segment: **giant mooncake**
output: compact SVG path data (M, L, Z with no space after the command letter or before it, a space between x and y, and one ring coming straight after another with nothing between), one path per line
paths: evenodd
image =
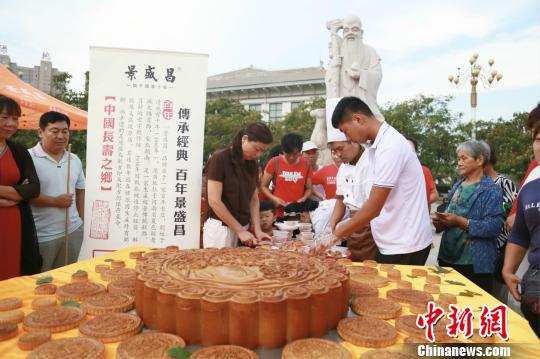
M248 248L235 248L213 249L209 248L177 251L157 250L144 254L144 260L138 261L135 303L137 314L142 317L146 327L179 335L189 344L215 345L230 344L253 348L259 347L276 348L298 339L323 336L348 314L349 280L347 268L332 261L323 261L315 257L293 252L252 250Z

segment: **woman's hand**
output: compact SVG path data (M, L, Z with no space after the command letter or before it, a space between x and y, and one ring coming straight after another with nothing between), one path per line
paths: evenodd
M10 207L14 206L18 204L18 201L16 201L0 198L0 207Z
M256 230L255 233L256 238L258 242L265 241L272 241L272 237L266 233L265 233L260 230Z
M452 213L439 213L435 219L434 220L434 224L437 228L437 224L435 224L435 221L437 221L439 225L445 228L455 227L458 226L458 220L460 217Z
M241 231L243 232L238 233L238 236L242 244L246 245L247 246L252 247L257 244L257 239L253 234L246 230Z
M503 271L502 274L503 278L508 289L512 295L515 299L515 300L520 301L521 299L521 294L519 293L518 286L521 282L521 278L520 278L516 275L514 273L508 272Z
M272 201L276 207L286 207L287 205L287 203L282 199L276 196L275 195L273 199L272 197Z

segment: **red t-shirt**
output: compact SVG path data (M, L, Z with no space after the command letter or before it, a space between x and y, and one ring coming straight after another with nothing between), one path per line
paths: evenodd
M336 178L339 168L335 164L331 164L321 168L313 174L312 181L313 186L317 184L323 186L325 193L327 199L331 199L335 198L336 190Z
M540 165L533 159L530 163L526 171L520 184L520 189L532 170L536 167ZM517 196L516 196L513 202L513 206L509 213L509 216L515 214L517 209Z
M274 195L282 199L287 203L296 202L304 195L306 182L312 175L312 170L308 166L307 160L302 156L296 165L290 165L285 162L284 158L280 155L278 158L278 171L276 176L274 176L275 164L275 157L270 160L266 165L265 172L269 174L276 179L274 186Z
M430 199L430 194L432 190L436 188L436 185L434 181L431 173L428 167L422 165L422 168L424 176L426 188L428 207L429 209Z

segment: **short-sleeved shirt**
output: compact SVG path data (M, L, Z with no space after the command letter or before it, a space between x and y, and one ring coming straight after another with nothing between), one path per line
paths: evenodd
M369 165L366 152L364 152L355 165L348 163L341 163L337 176L337 182L336 195L339 195L343 197L343 203L351 210L359 210L368 199L371 189L368 170Z
M307 180L312 177L312 171L307 161L304 157L301 157L297 164L293 165L287 164L281 154L278 158L277 174L274 177L275 165L275 157L270 160L266 165L265 172L271 175L276 181L273 194L278 197L284 200L286 203L295 202L302 198L305 192L305 188Z
M540 178L540 164L533 159L530 163L526 171L520 184L520 189L524 187L526 183L527 183L535 179ZM517 208L517 198L516 198L513 203L513 207L510 211L509 216L511 215L515 215Z
M509 242L519 245L529 250L528 259L531 266L540 265L540 178L528 182L523 186L519 193L517 200L517 209L516 216L513 228L509 238Z
M336 178L338 171L338 166L334 164L330 164L321 168L313 174L312 181L312 185L322 185L324 190L326 199L330 199L335 198L336 190Z
M429 208L430 202L430 194L436 187L435 183L433 179L432 174L428 167L422 165L422 169L425 181L426 189L427 200L428 204L428 208Z
M249 173L244 169L233 163L232 148L228 147L217 151L211 156L206 165L206 175L207 181L210 180L221 182L223 186L221 199L233 217L243 226L249 225L250 220L250 201L257 186L257 174L255 170L253 174ZM221 220L215 213L212 208L208 205L208 217Z
M68 164L68 154L67 150L58 162L45 152L40 143L28 150L33 160L40 183L40 194L48 196L55 197L66 193L67 170ZM46 242L60 237L65 234L65 208L51 207L40 207L32 205L31 207L37 232L38 242ZM75 190L85 189L85 178L81 160L75 154L71 153L70 168L70 193L75 194ZM84 223L80 217L74 200L68 211L69 215L68 233L70 234L76 230Z
M392 189L391 190L379 215L371 221L371 227L374 239L380 252L385 255L412 253L426 248L432 241L432 231L427 207L425 183L421 166L416 154L411 150L410 145L402 134L387 123L383 122L372 145L367 150L369 161L369 172L372 186Z

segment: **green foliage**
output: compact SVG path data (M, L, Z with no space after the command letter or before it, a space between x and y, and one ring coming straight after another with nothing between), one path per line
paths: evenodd
M293 132L301 135L305 141L309 140L315 124L315 119L310 115L310 111L316 109L325 107L325 100L320 97L315 97L308 102L304 102L287 114L282 120L270 122L269 126L272 131L276 143L279 143L281 139L285 134Z
M452 97L433 97L420 95L414 99L384 106L382 111L387 121L407 137L411 137L418 141L420 162L431 169L434 178L438 179L440 190L445 191L457 178L455 149L459 143L469 139L472 127L472 123L460 121L464 114L452 114L448 107ZM478 121L476 125L477 138L484 140L494 147L498 155L497 171L510 177L515 181L519 181L527 167L532 155L530 134L523 128L528 113L515 113L511 120ZM230 144L237 131L249 123L261 121L261 113L248 110L237 100L223 98L206 102L206 113L204 149L205 162L211 153ZM273 134L275 144L279 143L283 135L292 132L301 134L305 141L310 139L315 120L310 114L311 110L325 107L325 100L319 96L299 105L281 120L269 122L268 125ZM72 75L67 73L54 76L52 82L54 96L64 102L85 110L88 108L88 72L86 72L85 91L76 92L67 88ZM71 131L72 150L86 165L86 131ZM38 141L37 131L18 131L11 139L27 148L33 147ZM261 162L267 160L268 152L261 157Z
M290 112L280 121L273 121L267 124L272 132L275 144L279 144L282 138L285 134L293 132L299 134L303 137L304 141L308 141L311 137L312 132L315 124L315 119L309 114L313 109L325 108L325 100L321 97L313 97L310 101L301 103L301 104ZM268 160L268 153L265 153L261 158L261 162L264 163Z
M173 357L177 359L187 359L193 354L186 349L179 346L175 347L169 348L167 351L167 355Z
M70 307L75 307L79 308L81 306L80 303L81 302L73 301L63 301L61 304L61 306Z
M51 283L53 281L53 277L49 275L45 275L47 276L41 276L37 278L35 282L38 286L40 284Z
M386 106L382 111L387 121L407 137L411 137L418 141L419 147L419 157L422 164L430 168L434 177L447 186L453 182L457 176L456 167L456 155L455 151L459 143L471 139L472 122L460 122L463 114L454 114L449 111L448 105L452 98L448 97L435 98L420 95L414 99ZM514 114L513 118L509 120L499 119L491 121L476 121L476 137L487 142L495 148L498 158L496 170L505 174L515 181L519 181L523 175L532 157L531 142L530 134L526 130L524 126L528 114L524 112Z
M390 105L382 109L383 114L388 122L404 135L415 139L418 143L418 153L421 163L431 169L434 177L449 185L456 175L456 159L455 150L457 145L462 141L462 137L456 135L455 128L461 116L452 114L448 108L451 97L434 98L421 95L414 99Z
M493 121L479 121L476 126L477 138L485 141L496 150L497 162L495 166L496 171L505 175L517 182L520 181L533 156L532 151L532 143L531 134L525 129L524 125L528 116L527 112L514 113L512 119L508 120L500 118Z
M222 98L216 100L208 101L206 105L205 135L204 148L204 157L205 162L213 152L230 144L235 134L247 124L260 121L261 116L258 112L246 110L242 104L236 100Z

